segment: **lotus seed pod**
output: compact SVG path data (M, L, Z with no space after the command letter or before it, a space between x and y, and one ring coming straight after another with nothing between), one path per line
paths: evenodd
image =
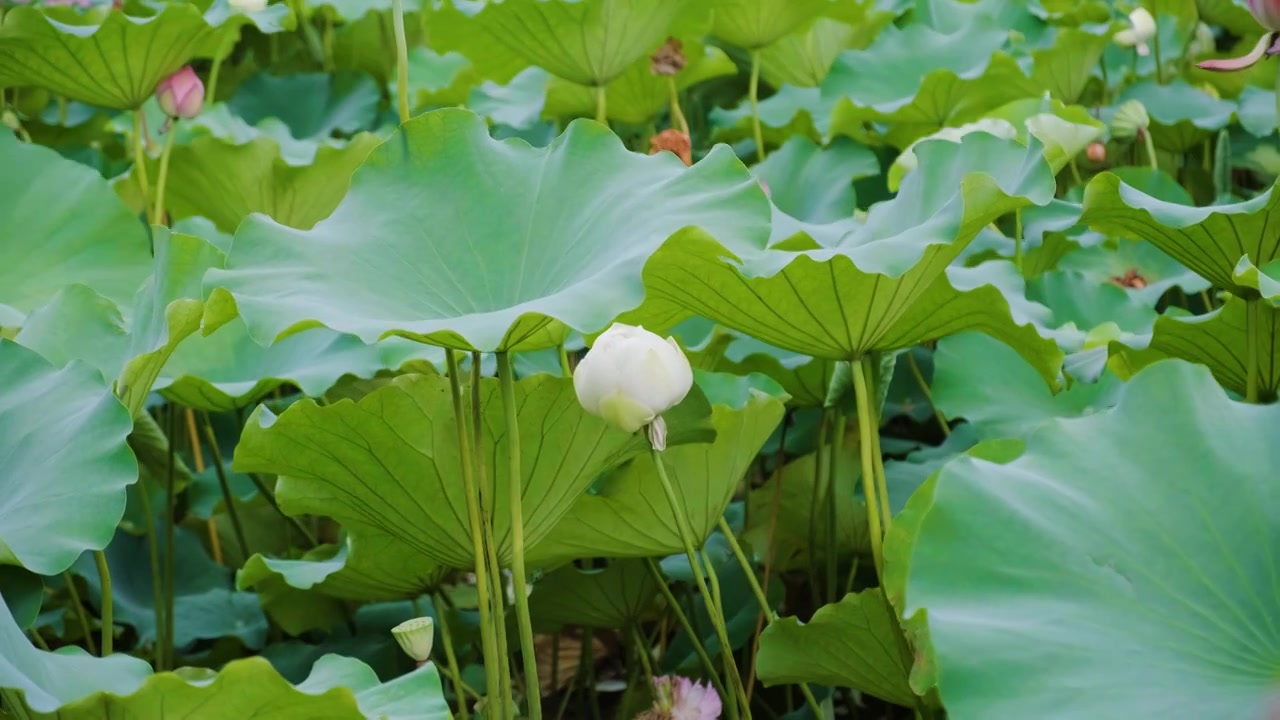
M401 623L393 628L391 632L402 649L409 657L420 663L429 659L433 645L434 637L434 623L430 617L419 617Z
M1145 107L1140 101L1130 100L1120 105L1117 109L1116 113L1111 122L1111 133L1114 138L1127 140L1138 137L1141 132L1146 130L1150 123L1150 119Z

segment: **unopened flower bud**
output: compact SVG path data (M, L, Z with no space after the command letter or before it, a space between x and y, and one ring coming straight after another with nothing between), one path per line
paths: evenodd
M1149 55L1150 49L1148 43L1154 39L1158 30L1154 17L1144 8L1140 7L1129 14L1130 28L1116 33L1113 38L1116 43L1124 47L1134 47L1139 55L1144 56Z
M433 620L429 617L419 617L401 623L393 628L391 632L402 649L409 657L420 663L424 662L429 659L433 645L434 637L434 629Z
M1103 143L1095 142L1088 145L1086 151L1086 155L1089 160L1094 163L1101 163L1106 161L1106 148Z
M1126 140L1135 138L1147 129L1150 123L1150 119L1144 105L1139 100L1129 100L1120 105L1117 109L1111 123L1111 133L1114 138Z
M155 92L157 101L160 107L167 116L189 119L197 116L203 107L205 87L189 64L163 80L158 84Z
M575 370L573 379L577 398L587 411L628 432L635 432L650 425L650 439L656 450L665 449L666 427L661 415L682 401L692 388L693 378L690 363L673 338L663 338L643 328L616 323L599 337Z
M1280 0L1248 0L1249 10L1260 25L1272 31L1280 31Z

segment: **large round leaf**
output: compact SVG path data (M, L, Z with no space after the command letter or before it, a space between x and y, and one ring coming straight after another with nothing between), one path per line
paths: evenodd
M448 379L437 375L405 375L356 402L342 401L322 407L309 400L300 401L277 417L261 406L249 419L233 463L238 472L265 472L280 475L276 494L281 507L290 514L306 513L334 517L353 532L368 530L398 539L395 551L403 558L422 557L457 569L473 566L472 544ZM532 552L597 475L643 449L643 439L611 427L581 408L569 379L538 374L516 383L521 438L526 547ZM484 425L483 455L501 557L509 557L511 548L505 424L497 380L485 379L480 390Z
M83 551L105 548L125 511L126 487L137 479L138 465L126 442L132 426L130 415L93 370L79 362L59 371L32 350L6 340L0 340L0 453L4 461L0 468L0 563L17 564L40 574L55 575L70 567Z
M376 149L353 178L350 190L333 214L308 231L294 230L260 216L249 217L239 229L224 271L210 271L205 286L228 288L256 341L265 344L290 331L319 324L358 336L369 343L394 333L435 344L486 351L531 350L560 343L570 328L594 333L644 298L640 274L644 258L681 229L687 237L714 235L736 252L764 246L768 233L768 203L758 185L727 147L719 147L690 169L669 154L645 156L628 153L614 134L590 121L575 121L548 149L490 138L485 121L470 112L447 108L414 118Z
M1272 472L1280 465L1280 445L1273 440L1280 408L1232 402L1205 369L1166 360L1135 375L1117 408L1085 418L1053 420L1027 438L1022 455L1004 463L963 456L942 468L915 541L906 596L908 616L925 609L939 668L939 692L952 718L1069 718L1138 717L1262 718L1275 709L1275 669L1280 662L1280 636L1273 621L1279 600L1273 549L1280 540L1280 492Z
M284 3L255 14L230 13L225 2L218 1L204 14L192 3L166 3L154 17L135 17L108 9L80 16L69 8L38 9L24 6L11 8L0 25L0 86L39 86L70 99L107 108L123 109L136 108L152 96L158 83L194 58L213 56L249 22L268 32L280 29L291 17Z
M0 133L0 222L5 239L0 245L0 325L21 325L25 315L51 298L60 288L73 283L85 284L118 304L129 301L152 268L147 227L128 211L102 177L88 167L62 157L48 148L21 143L7 131Z
M728 43L749 49L759 49L800 28L803 24L834 6L833 0L716 0L711 3L714 10L713 34Z
M651 610L658 593L658 585L643 560L620 560L609 563L604 569L581 569L573 565L567 565L546 576L535 585L530 600L530 609L535 626L546 631L556 631L565 626L586 626L609 629L630 627L644 618L645 613Z
M632 62L655 49L662 42L684 5L685 0L502 0L489 3L472 20L478 27L530 63L537 65L562 78L582 85L595 86L603 85L624 71Z

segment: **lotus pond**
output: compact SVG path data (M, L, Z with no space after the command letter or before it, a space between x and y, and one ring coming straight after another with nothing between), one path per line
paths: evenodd
M1280 1L1221 0L0 0L0 628L0 715L20 719L662 719L1264 720L1280 712L1280 216L1277 104Z

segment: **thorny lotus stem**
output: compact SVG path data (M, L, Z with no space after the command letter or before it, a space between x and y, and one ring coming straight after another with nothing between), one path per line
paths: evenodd
M768 586L771 578L775 555L774 548L782 496L783 479L786 465L786 447L788 428L790 424L790 414L784 411L780 432L778 450L776 456L776 474L770 508L763 564L763 585ZM765 619L762 615L757 621L753 636L750 668L746 683L748 703L749 707L755 684L760 637Z
M872 402L870 406L870 412L872 420L871 433L873 444L872 458L876 474L878 501L882 517L882 532L887 533L891 524L891 509L887 492L887 478L884 468L879 429L881 422L879 402ZM872 398L879 398L878 385L872 368L879 364L879 353L874 353L870 356L877 359L873 362L869 361L865 366L867 385Z
M171 118L160 160L159 171L156 188L156 203L154 213L154 223L165 223L165 193L171 153L176 133L176 126L177 118Z
M81 600L78 590L75 585L74 578L69 571L64 571L62 575L69 592L72 602L76 609L86 647L90 654L97 654L97 647L90 628L87 612Z
M1259 299L1251 298L1246 301L1246 366L1247 370L1246 391L1246 400L1251 403L1256 403L1258 399L1259 371L1258 352L1259 338Z
M726 668L726 672L733 680L736 691L735 696L724 698L730 718L737 718L741 715L745 715L746 720L750 720L751 716L750 708L746 701L745 689L739 676L736 659L731 646L725 643L727 639L727 629L726 634L722 639L721 657ZM719 617L720 627L724 627L723 601L719 579L710 556L704 548L700 552L700 557L705 568L711 591L710 601L714 603L716 617Z
M471 354L471 405L473 466L480 510L481 526L485 534L484 542L487 571L492 582L490 597L493 607L494 628L498 666L498 679L503 711L498 717L505 717L510 708L512 689L507 640L505 606L504 602L505 590L499 561L495 531L496 488L491 488L487 483L484 449L484 422L481 399L482 379L482 354L474 350Z
M749 99L752 115L752 123L754 140L756 147L758 161L762 162L766 159L766 155L759 113L759 104L758 97L760 70L760 59L758 50L751 50L751 66L749 86Z
M101 653L103 657L111 655L113 651L114 623L113 614L113 594L110 570L104 552L100 550L94 552L95 563L99 574L101 589L101 609L100 613L101 625Z
M835 422L831 438L828 465L828 477L825 500L827 507L826 550L825 548L827 602L834 603L838 598L837 549L837 528L838 522L836 485L839 472L839 464L846 427L846 416L837 408L835 412Z
M679 534L695 581L716 631L721 647L721 652L730 659L726 667L726 682L735 682L735 690L742 692L741 682L736 673L736 665L732 660L732 646L729 642L720 607L715 601L704 578L693 539L692 532L682 507L667 473L661 452L651 448L651 457L664 492L671 507ZM731 718L738 718L736 704L728 694L723 697Z
M861 469L863 492L866 504L868 525L873 558L878 578L883 578L883 565L881 517L878 505L873 454L874 448L871 433L879 430L872 425L871 405L874 400L870 397L866 377L867 360L865 356L858 361L851 374L854 382L860 435Z
M646 687L652 687L654 676L652 665L651 648L649 642L645 637L636 624L632 623L630 626L636 651L640 661L646 682Z
M607 112L607 98L605 84L598 84L596 87L596 113L595 120L601 124L608 125Z
M449 375L454 415L458 438L459 453L474 559L483 656L486 673L486 690L488 702L499 702L500 687L498 679L499 664L490 596L487 557L478 496L468 439L466 418L463 407L459 369L456 351L446 348L447 371Z
M542 720L541 698L532 625L527 595L522 499L522 483L521 450L514 380L510 357L507 352L498 352L497 364L505 414L507 435L509 499L512 540L512 571L516 610L519 628L529 716L532 720Z
M718 528L727 540L746 577L767 624L771 625L778 616L768 603L767 595L755 575L755 568L746 556L723 515L718 521ZM816 718L823 717L822 710L807 683L801 682L799 686L806 702Z
M439 622L443 648L446 657L447 667L454 689L458 704L458 714L461 720L469 720L469 714L466 694L449 627L447 617L448 610L441 595L437 593L432 596L433 605L436 611L435 615Z
M150 189L145 161L143 118L142 108L134 109L134 172L137 177L142 196L143 207L149 224L154 224L150 196Z
M674 76L667 76L670 99L670 109L673 120L678 126L681 131L687 136L690 134L689 125L680 105L677 85Z
M156 644L154 653L157 669L159 669L160 654L162 651L165 625L164 614L164 598L161 580L162 576L159 554L159 544L154 516L145 475L140 475L137 488L138 496L142 506L149 553L155 622Z
M393 20L397 57L397 92L399 119L401 123L408 121L410 117L408 94L408 55L404 21L403 0L393 0Z
M906 351L906 355L909 369L930 406L944 436L948 436L952 433L945 416L936 405L930 388L924 377L912 352Z
M680 604L672 592L655 561L651 558L646 558L645 563L648 568L673 615L693 646L695 652L698 656L709 679L715 688L720 697L725 697L725 689L715 665L703 643L700 634L696 632Z

